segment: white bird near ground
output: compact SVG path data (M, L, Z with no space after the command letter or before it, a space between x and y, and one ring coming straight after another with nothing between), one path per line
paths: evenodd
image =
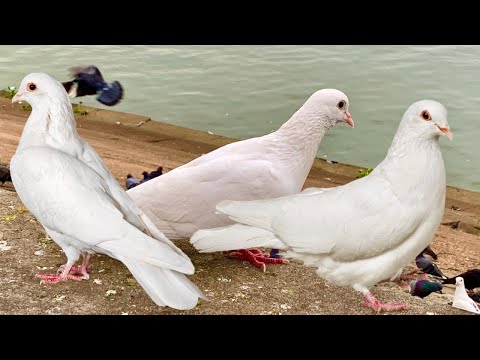
M223 200L252 200L270 198L298 193L303 187L317 153L321 141L329 129L339 122L343 122L353 127L354 123L349 111L349 100L343 92L335 89L323 89L314 93L292 117L276 131L267 135L231 143L132 189L127 192L141 209L147 214L161 231L170 239L189 238L197 230L228 225L233 223L228 217L214 213L216 204ZM243 250L235 253L235 257L244 259L265 270L265 262L282 263L284 259L272 259L258 251Z
M452 306L459 309L478 314L480 314L480 310L474 300L469 297L466 291L464 283L464 279L461 277L456 277L456 287L454 295L454 298Z
M405 309L404 305L396 303L381 304L368 289L381 281L398 279L404 267L414 259L432 240L443 215L446 189L445 170L438 138L443 134L451 140L452 136L447 120L447 112L443 105L435 101L425 100L411 105L404 114L392 143L384 160L367 176L329 190L311 188L299 194L272 199L253 201L223 201L217 205L217 210L238 223L227 227L197 231L190 240L201 253L253 247L270 247L285 250L287 257L303 260L305 264L317 266L317 275L338 285L349 286L362 293L367 301L363 304L377 311L384 310L389 311Z
M11 174L15 188L22 202L43 226L48 234L63 250L68 261L55 275L37 274L44 283L54 283L69 279L80 280L89 278L87 267L92 252L106 254L124 263L138 282L157 305L181 309L190 309L195 307L199 297L204 298L204 294L183 274L194 274L194 267L189 258L159 231L147 216L138 208L109 171L95 150L79 137L69 98L61 83L45 73L32 73L25 77L12 101L27 101L33 108L27 121L15 154L11 161ZM74 266L81 253L85 259L80 268Z

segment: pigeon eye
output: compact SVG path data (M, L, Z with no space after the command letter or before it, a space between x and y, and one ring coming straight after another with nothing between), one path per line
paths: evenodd
M432 118L430 114L427 110L423 110L425 111L422 111L421 116L425 121L431 121L432 119Z
M32 92L36 90L37 88L36 84L34 83L29 83L27 86L27 90L29 91L33 91Z
M340 101L337 106L341 109L345 106L345 102L344 101Z

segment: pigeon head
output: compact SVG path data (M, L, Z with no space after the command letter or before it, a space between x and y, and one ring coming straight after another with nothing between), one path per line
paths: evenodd
M464 279L461 277L456 277L456 286L459 287L457 286L462 286L463 288L464 284Z
M326 115L332 126L340 122L344 122L353 128L354 124L353 118L349 112L349 101L347 95L340 91L335 89L323 89L317 91L313 94L310 97L305 103L303 107L307 112L320 112L325 115Z
M20 101L26 101L33 107L39 106L47 100L54 99L63 99L63 98L69 102L67 94L63 85L58 81L46 73L31 73L23 79L16 95L12 99L12 103Z
M452 134L447 119L447 111L445 107L438 102L431 100L423 100L415 103L410 106L405 113L402 120L402 125L409 133L414 134L420 138L426 140L434 138L439 138L439 136L445 136L450 140L452 140Z

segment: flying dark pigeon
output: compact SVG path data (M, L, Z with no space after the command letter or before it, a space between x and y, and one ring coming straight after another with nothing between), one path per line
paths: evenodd
M156 177L161 176L163 173L163 167L161 166L156 169L158 170L153 171L149 174L150 178L151 179L152 179Z
M423 298L429 295L433 292L440 292L440 294L443 287L441 283L437 282L433 282L426 280L414 280L410 282L410 294L413 296L417 296L421 298Z
M443 280L442 284L453 284L453 286L456 282L456 278L461 276L464 280L465 288L469 290L472 290L478 287L480 287L480 269L473 269L467 271L463 273L447 279Z
M99 94L96 99L96 100L105 105L112 106L118 103L123 97L123 88L118 81L114 81L110 84L106 83L99 69L93 65L85 68L79 67L75 67L70 69L71 74L74 78L74 80L62 83L69 96L73 98L91 95L95 95Z
M127 177L126 182L126 186L127 190L132 188L140 184L140 180L134 177L130 174L128 174Z
M0 182L2 183L2 187L3 186L5 182L11 182L12 180L10 175L10 171L6 166L2 165L0 165Z
M422 253L416 257L415 261L418 268L423 272L427 274L428 274L445 279L447 278L433 262L427 258Z

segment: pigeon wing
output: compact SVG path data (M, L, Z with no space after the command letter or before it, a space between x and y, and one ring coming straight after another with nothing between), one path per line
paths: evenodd
M413 214L411 210L401 203L388 182L372 173L367 177L330 190L318 193L312 190L307 192L275 199L246 202L226 202L218 205L217 209L234 220L249 225L261 227L274 233L278 238L298 253L319 254L329 254L336 260L351 261L375 256L397 246L418 230L422 218ZM332 217L338 220L331 221Z
M249 156L232 151L229 156L206 156L195 160L184 166L179 167L128 191L127 192L158 226L164 232L171 238L188 238L196 231L203 228L210 228L224 225L229 222L226 217L214 216L217 203L226 199L253 199L274 197L291 191L290 178L276 168L272 162L267 160L258 160L254 150Z
M111 247L112 242L120 241L123 247L115 247L122 256L129 256L128 249L124 245L129 238L147 240L144 235L124 220L124 216L116 201L109 196L105 182L95 171L77 159L67 153L46 147L29 147L12 159L16 174L22 174L16 180L16 185L22 195L21 199L43 226L61 235L63 240L72 242L73 247L90 249ZM132 249L139 258L144 258L147 262L151 257L148 253L148 248L159 250L155 255L155 259L166 265L170 264L179 270L191 271L192 266L188 258L179 255L172 247L162 243L141 241L144 247Z
M115 81L110 84L105 84L102 90L100 90L100 95L95 99L101 103L107 106L111 106L115 105L123 99L124 89L118 81Z
M132 200L109 171L103 161L93 148L88 144L82 141L83 151L79 156L79 159L87 165L101 177L105 185L105 190L115 203L117 208L121 211L126 221L133 225L142 231L160 241L171 246L176 251L184 257L189 258L178 248L159 230L136 204Z

